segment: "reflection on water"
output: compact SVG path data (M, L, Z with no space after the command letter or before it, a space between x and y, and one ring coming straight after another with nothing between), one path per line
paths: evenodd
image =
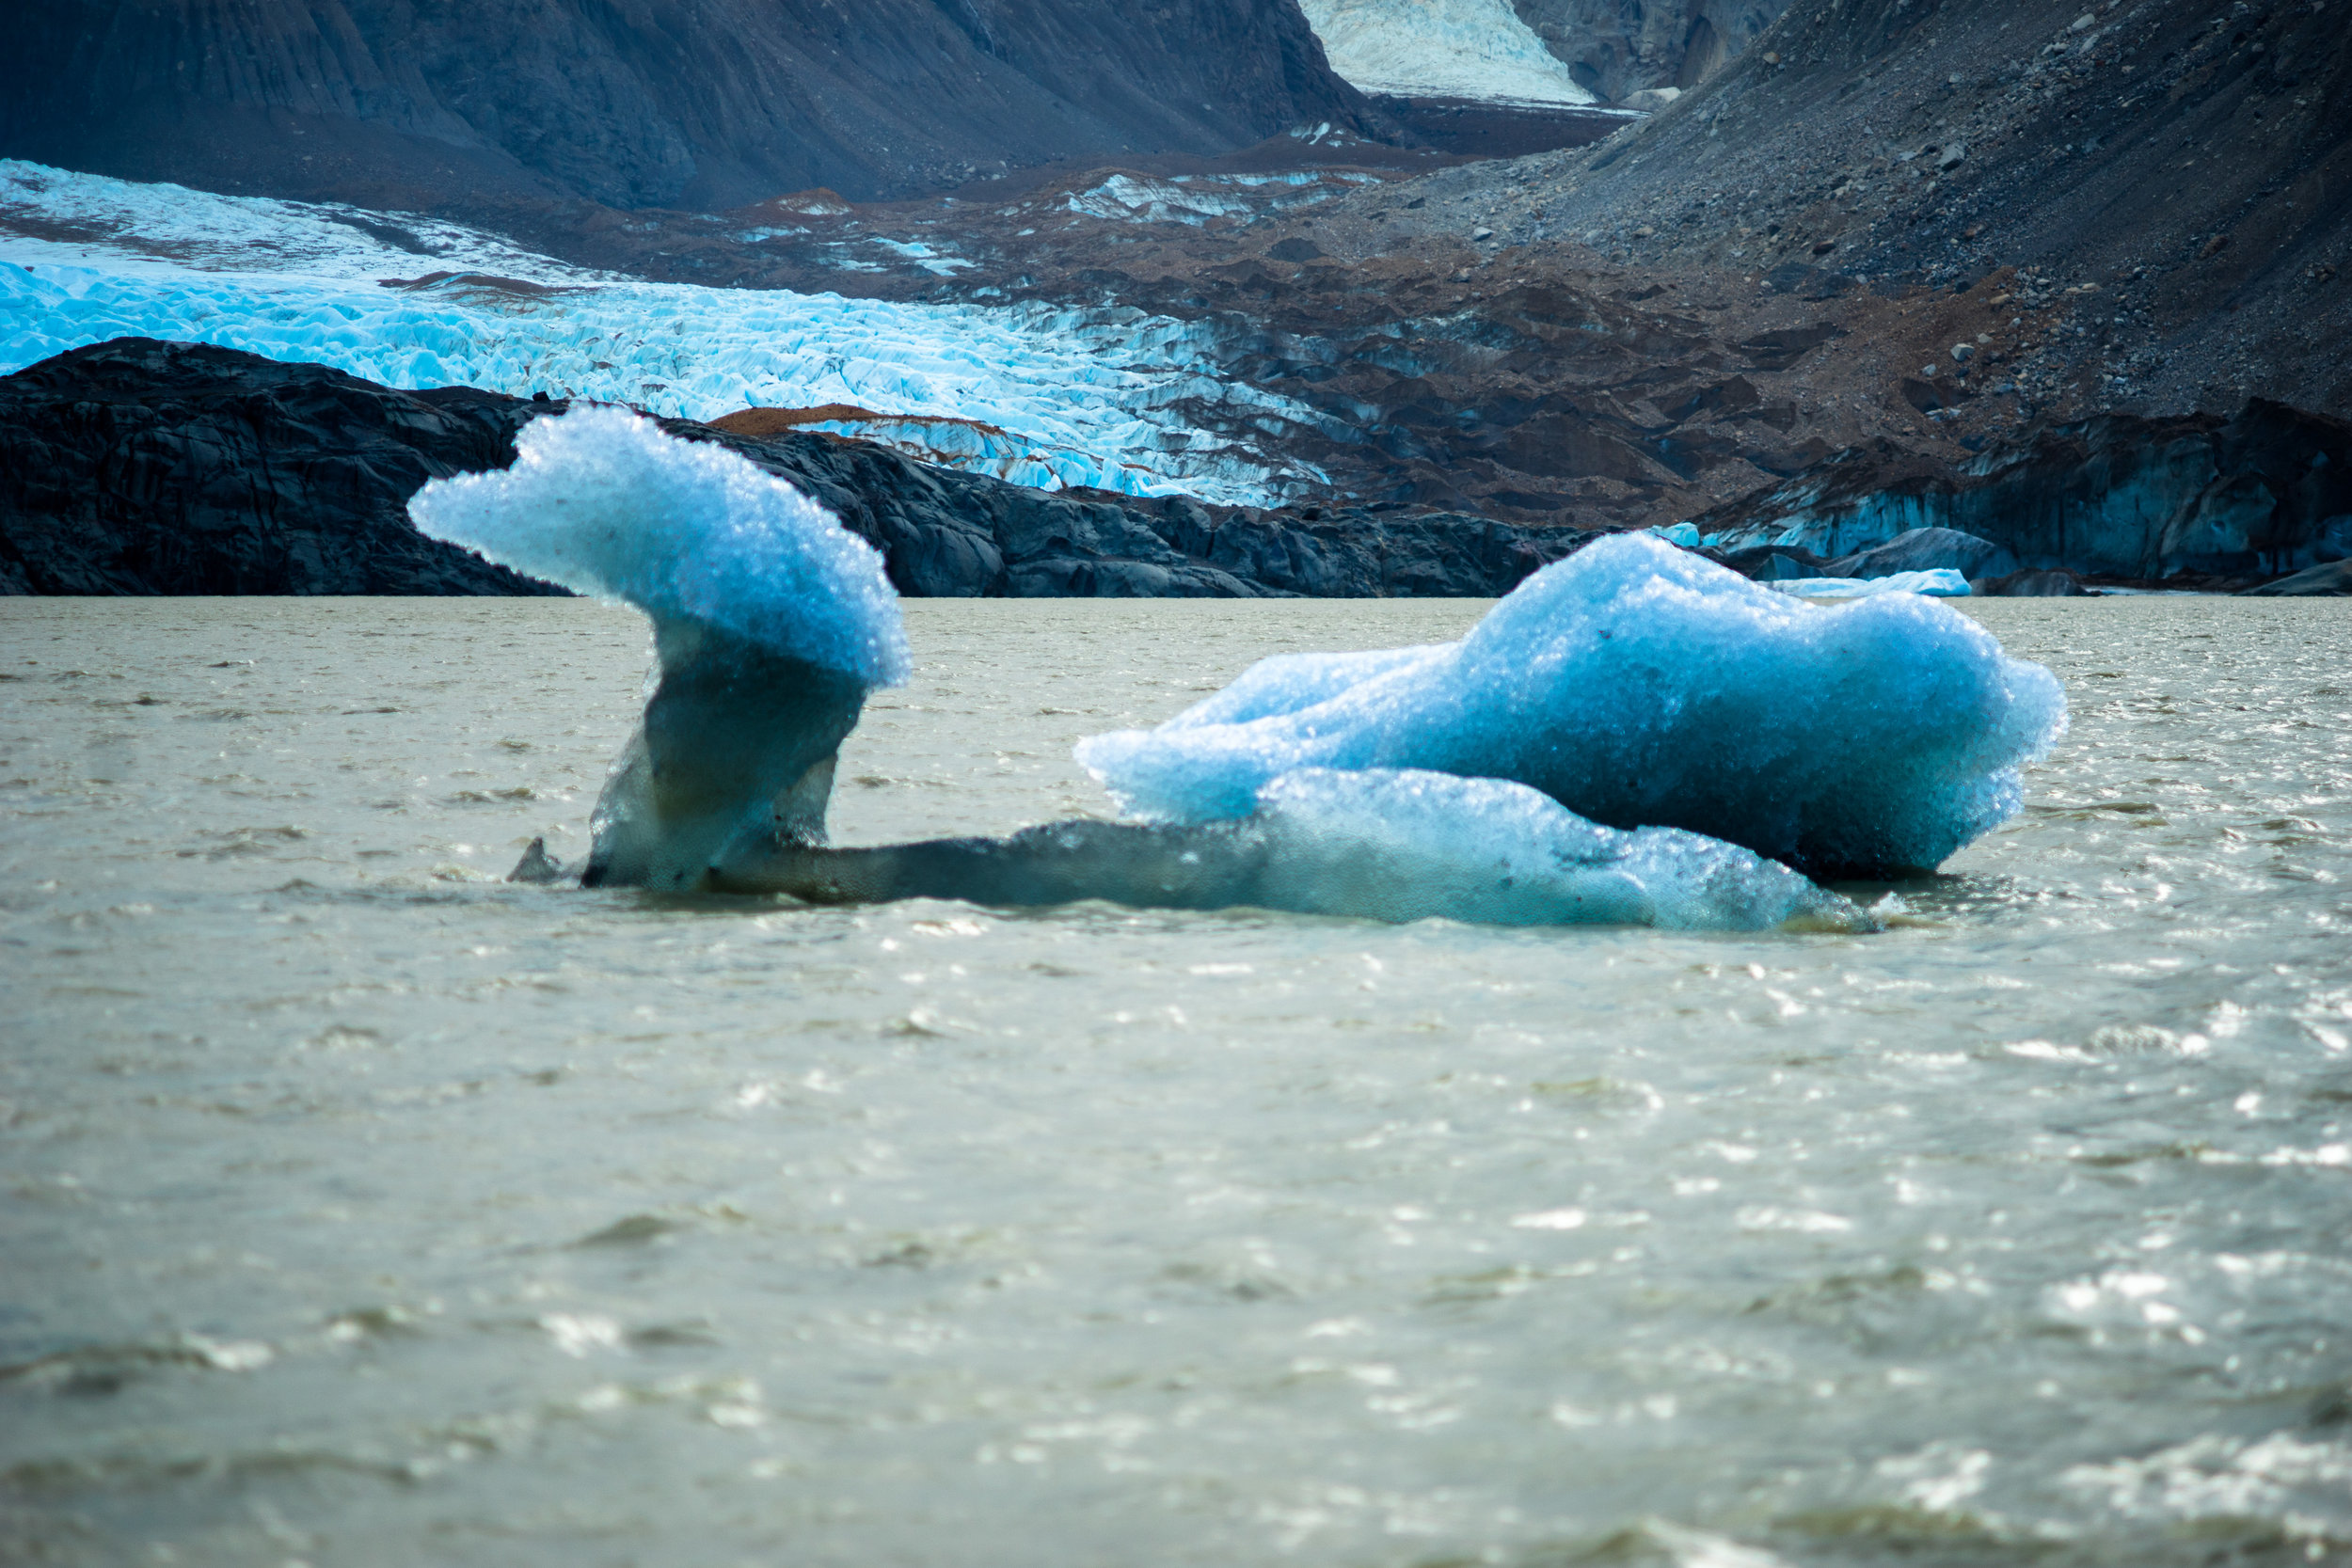
M0 915L8 985L0 1119L0 1560L375 1563L1314 1563L2298 1561L2352 1553L2352 622L2333 604L2144 599L1975 605L2010 647L2064 677L2075 722L2014 824L1900 893L1912 918L1879 937L1521 930L1080 908L1013 914L940 902L846 911L519 887L494 881L532 834L576 857L606 759L633 720L645 641L634 616L577 602L13 601L0 606ZM843 753L834 823L841 843L1008 830L1104 807L1068 755L1077 736L1165 718L1266 651L1395 645L1454 635L1476 604L912 604L917 682L880 697Z

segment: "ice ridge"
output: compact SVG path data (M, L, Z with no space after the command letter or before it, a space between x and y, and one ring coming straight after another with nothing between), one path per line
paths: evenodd
M2042 755L2066 726L2063 692L2046 669L2008 657L1983 627L1934 599L1891 593L1828 609L1775 593L1645 534L1603 540L1530 578L1457 643L1362 655L1284 656L1262 661L1227 689L1154 730L1108 733L1081 742L1077 757L1128 811L1152 821L1203 822L1249 815L1267 784L1295 769L1419 769L1525 783L1583 817L1618 829L1673 827L1727 841L1815 876L1873 876L1932 867L2019 810L2022 765Z
M669 437L652 420L618 408L582 407L528 424L516 438L517 459L510 469L431 481L410 500L409 513L420 531L534 577L636 606L657 624L684 621L716 628L768 651L851 676L870 688L902 682L910 665L898 596L887 581L881 555L798 490L724 448Z

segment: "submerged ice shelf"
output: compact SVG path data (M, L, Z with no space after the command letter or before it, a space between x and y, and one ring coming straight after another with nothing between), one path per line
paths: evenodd
M914 304L636 281L567 266L482 233L399 214L201 193L0 162L0 374L72 348L127 335L207 342L282 359L319 362L399 388L465 384L497 391L620 403L674 417L706 420L746 406L855 405L897 416L975 421L1003 434L984 454L947 450L925 456L1041 488L1089 486L1139 495L1182 493L1231 504L1264 504L1321 477L1192 422L1186 409L1219 408L1238 430L1261 416L1314 420L1311 411L1210 373L1186 323L1129 313Z
M1297 913L1404 923L1433 918L1498 926L1642 925L1683 930L1874 930L1874 917L1786 867L1733 845L1668 828L1622 832L1595 825L1524 784L1422 771L1302 769L1282 774L1263 786L1248 816L1188 826L1076 820L1046 824L1003 838L949 839L843 850L791 843L719 865L713 882L720 891L787 894L813 902L869 902L931 896L1009 908L1099 899L1137 907L1213 910L1247 906Z

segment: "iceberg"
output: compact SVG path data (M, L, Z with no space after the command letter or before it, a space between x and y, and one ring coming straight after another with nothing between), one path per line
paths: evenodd
M2046 669L2008 657L1981 626L1927 596L1887 592L1833 608L1806 604L1644 534L1606 538L1531 577L1458 642L1359 655L1279 656L1255 665L1230 687L1153 730L1108 733L1079 743L1078 759L1127 811L1152 822L1199 824L1250 816L1267 785L1296 769L1414 769L1529 784L1577 815L1613 829L1675 828L1725 841L1818 878L1888 876L1932 867L2016 813L2022 802L2021 766L2044 754L2067 723L2062 689Z
M1751 850L1669 826L1622 831L1589 821L1529 784L1420 768L1289 767L1257 783L1235 818L1185 823L1060 821L1001 839L960 839L850 849L826 848L826 817L839 750L872 689L903 681L910 667L899 606L877 553L805 496L725 448L679 440L628 409L580 407L524 427L511 468L432 481L409 503L417 528L504 565L641 610L654 626L655 665L642 721L615 761L594 812L583 885L788 895L821 903L936 896L1022 907L1100 898L1143 907L1264 909L1402 922L1435 917L1499 925L1643 924L1688 929L1870 929L1862 911ZM1212 736L1358 698L1368 686L1427 673L1459 651L1447 645L1361 655L1311 655L1269 661L1177 722L1172 732ZM566 877L534 842L515 879L551 882Z
M1796 597L1846 599L1868 597L1883 594L1899 593L1941 597L1967 597L1974 592L1964 575L1955 568L1937 568L1898 572L1876 578L1829 578L1780 579L1764 584L1772 591Z
M1005 907L1032 907L1099 898L1136 907L1209 910L1241 907L1399 923L1433 918L1502 926L1643 925L1679 929L1869 930L1876 925L1867 913L1786 867L1727 844L1668 828L1619 832L1586 821L1528 785L1415 770L1291 771L1264 785L1247 817L1190 826L1065 820L1001 838L966 838L846 850L786 843L751 850L717 867L711 884L720 891L789 895L815 903L861 903L931 896Z
M429 482L409 503L411 518L424 534L466 546L501 564L641 610L654 623L656 671L641 724L612 770L595 811L584 883L690 891L705 886L711 863L754 845L822 842L837 747L856 724L868 690L902 682L910 667L898 604L878 553L796 489L723 448L677 440L628 410L584 407L525 426L512 468Z

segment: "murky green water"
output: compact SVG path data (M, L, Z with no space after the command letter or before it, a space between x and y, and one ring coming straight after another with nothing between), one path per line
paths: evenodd
M645 639L632 615L571 601L15 601L0 610L0 1561L342 1564L1252 1565L2249 1562L2352 1557L2352 620L2336 603L2147 599L1975 606L2010 646L2066 678L2075 722L2019 822L1905 893L1921 923L1868 939L1487 929L1083 909L1011 915L948 904L832 911L496 883L532 833L570 853L636 697ZM843 759L841 842L1009 828L1102 805L1068 755L1076 736L1165 717L1266 652L1453 636L1478 605L914 604L919 682L879 702Z

